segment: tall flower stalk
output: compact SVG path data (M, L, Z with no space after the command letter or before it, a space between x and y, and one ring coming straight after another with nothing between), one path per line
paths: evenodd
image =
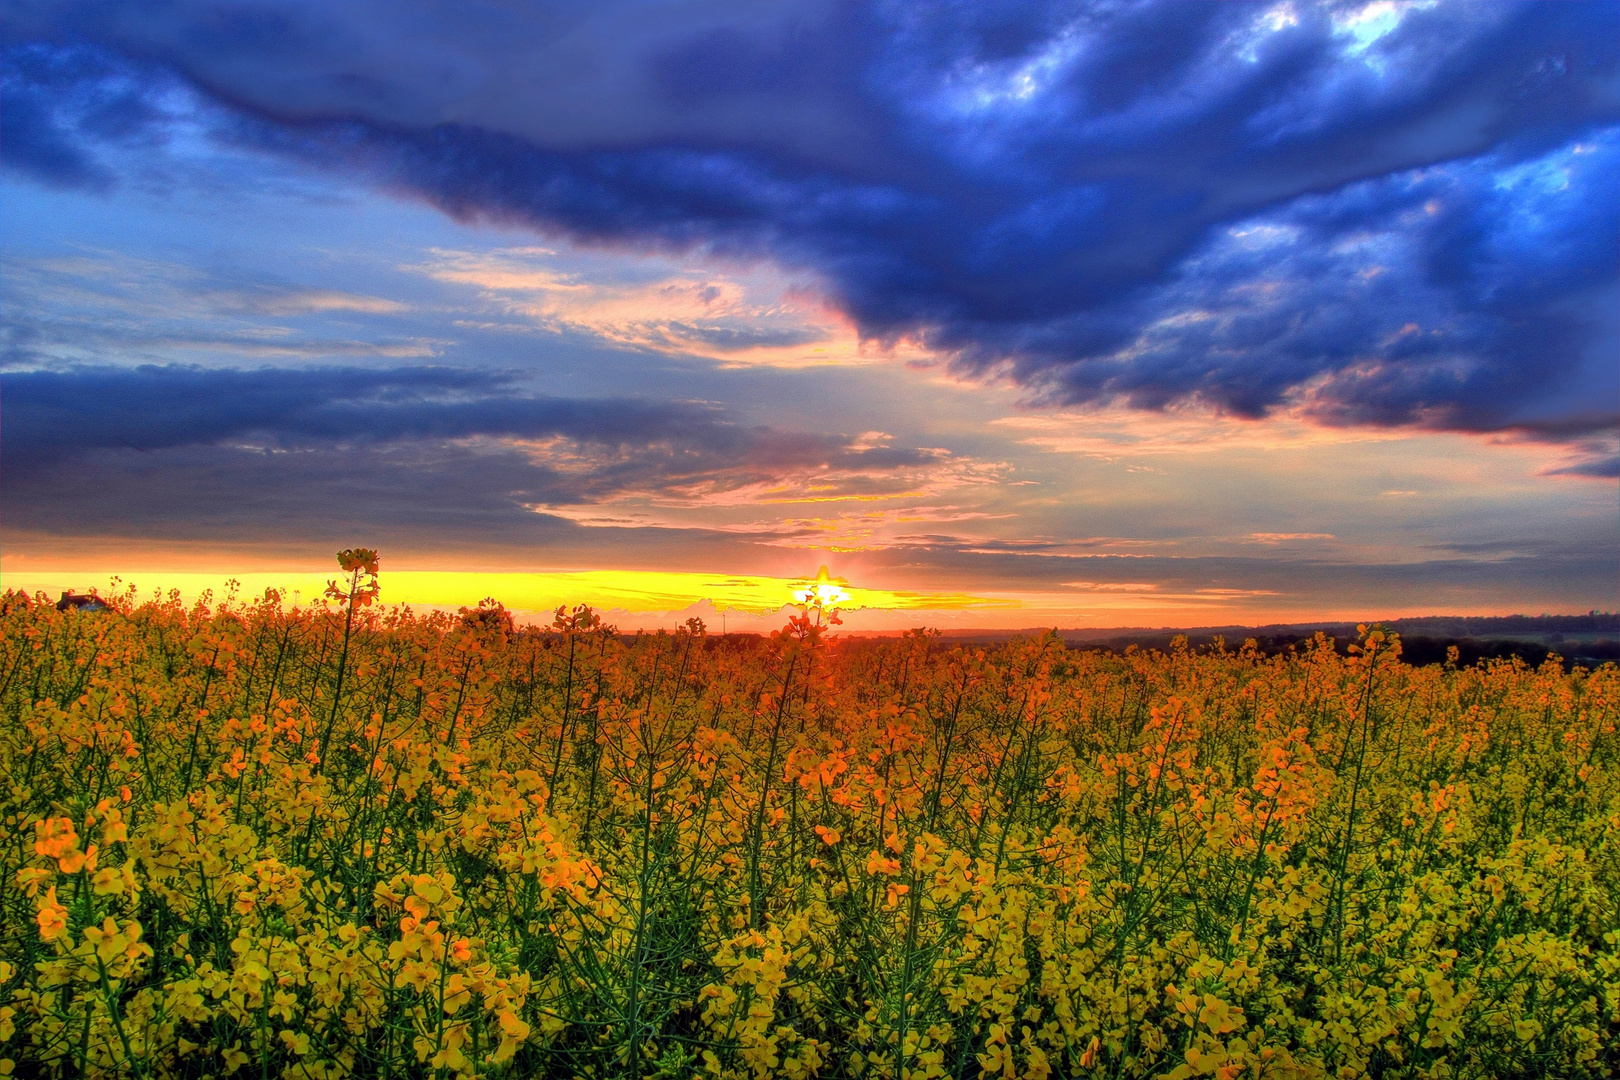
M340 568L350 575L345 584L330 580L325 593L326 598L341 603L343 614L343 635L333 683L331 708L318 747L315 771L318 776L325 768L330 741L340 713L354 627L356 610L370 606L380 594L378 551L364 548L351 548L338 552L337 558Z

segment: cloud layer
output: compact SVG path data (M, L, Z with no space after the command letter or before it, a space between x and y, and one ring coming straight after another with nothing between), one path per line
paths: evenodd
M516 222L582 241L773 260L812 273L868 340L926 345L968 374L1009 374L1044 400L1073 404L1120 399L1147 409L1190 398L1247 417L1288 405L1326 422L1523 431L1558 439L1612 429L1620 404L1616 371L1620 195L1620 8L1611 3L1525 4L1420 3L849 5L811 3L438 5L422 3L128 5L23 1L7 6L6 165L58 184L113 185L104 149L141 138L191 139L198 119L174 106L177 86L213 102L206 135L320 162L431 201L454 215Z
M773 509L779 504L890 498L930 478L967 467L936 450L898 447L876 434L805 433L741 423L720 407L696 401L560 398L536 394L514 374L431 367L234 369L147 365L138 367L91 366L7 374L0 448L5 464L4 508L8 528L72 535L187 536L199 539L261 538L317 527L409 532L415 542L521 544L588 524L683 527L668 511L729 505ZM662 521L623 516L626 503L665 509ZM738 535L776 534L774 523L731 530Z

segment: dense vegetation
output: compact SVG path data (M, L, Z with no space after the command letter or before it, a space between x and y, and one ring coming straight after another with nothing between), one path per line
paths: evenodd
M1375 628L1348 657L1326 643L1271 658L1253 649L1074 652L1052 636L964 650L921 631L887 643L839 643L811 610L768 640L714 641L700 626L627 640L580 608L542 629L520 629L492 602L456 617L377 608L374 554L345 552L346 580L323 607L287 610L274 594L248 604L115 601L99 615L8 596L1 622L0 1072L52 1076L1065 1077L1606 1076L1620 1068L1620 672L1494 662L1478 667L1397 664L1398 640Z

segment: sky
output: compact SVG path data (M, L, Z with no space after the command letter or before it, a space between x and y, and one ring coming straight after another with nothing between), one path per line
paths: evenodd
M521 611L592 602L630 628L700 617L738 630L775 625L793 582L825 566L851 588L849 628L1193 626L1422 615L1612 611L1620 600L1620 3L854 3L673 0L593 3L3 1L0 25L0 576L8 588L171 587L319 592L340 547L380 549L384 601L454 605L493 595Z

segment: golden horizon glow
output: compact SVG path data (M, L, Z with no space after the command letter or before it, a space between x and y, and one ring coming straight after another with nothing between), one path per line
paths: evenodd
M854 587L822 567L816 579L671 571L600 570L549 572L390 570L383 564L381 603L448 608L473 605L490 596L517 612L546 612L579 604L636 615L669 614L707 603L717 611L764 616L798 605L813 594L823 605L854 611L957 611L1020 608L1020 600L955 592L923 592ZM264 571L238 573L159 571L116 573L28 568L25 574L7 573L7 587L31 592L69 587L87 591L97 579L108 584L94 586L105 596L134 587L138 598L175 589L190 603L209 590L216 601L230 594L233 580L238 599L262 598L267 588L279 591L286 602L308 604L318 600L329 582L342 576L336 572Z
M1015 632L1063 626L1078 630L1268 626L1333 622L1356 623L1435 614L1434 606L1420 599L1401 602L1354 600L1331 604L1263 589L1175 587L1149 581L1062 581L1053 588L986 590L980 593L891 590L850 586L823 568L826 578L612 570L548 572L389 570L384 559L380 605L452 610L492 596L508 607L522 623L548 623L555 608L589 605L624 631L668 629L695 615L717 630L766 633L804 604L811 588L832 589L822 607L838 607L847 634L888 634L923 625L951 631ZM121 593L134 584L138 601L176 589L185 603L194 603L208 590L216 602L226 597L233 580L239 602L262 597L266 588L281 590L286 605L318 603L328 582L340 577L334 562L332 572L284 571L204 572L155 569L115 572L88 567L17 566L0 566L0 588L44 593L53 601L59 591ZM1514 614L1510 607L1488 604L1446 605L1452 615L1485 616ZM1581 614L1587 608L1569 605L1545 614Z

